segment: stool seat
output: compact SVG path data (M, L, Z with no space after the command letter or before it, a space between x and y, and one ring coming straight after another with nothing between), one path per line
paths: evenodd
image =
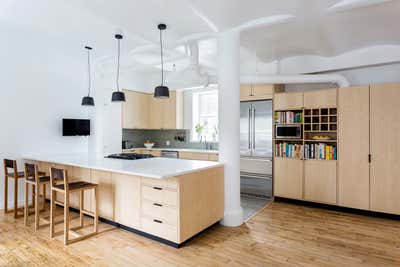
M21 172L17 172L17 178L24 178L25 176L25 174L22 170ZM12 172L10 173L8 173L7 176L9 177L14 178L14 173ZM39 170L38 174L39 176L43 176L47 174L44 172L40 172Z
M90 182L78 181L80 182L76 182L68 183L69 190L72 191L77 190L88 189L93 188L97 186L97 184L89 183ZM60 184L56 185L53 185L54 188L62 190L65 190L64 184Z
M50 176L43 176L39 177L39 183L49 183L50 181ZM36 183L35 178L29 178L25 180L27 181L25 182L34 184Z

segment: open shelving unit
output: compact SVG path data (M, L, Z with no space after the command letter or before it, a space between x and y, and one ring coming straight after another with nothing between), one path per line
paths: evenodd
M274 144L275 151L274 156L280 158L289 158L303 160L303 159L328 160L337 160L337 126L338 122L337 115L337 107L322 107L320 108L308 108L293 110L283 110L275 111L274 116L274 130L277 125L298 125L302 126L302 137L297 139L285 138L276 138L276 132L274 132Z

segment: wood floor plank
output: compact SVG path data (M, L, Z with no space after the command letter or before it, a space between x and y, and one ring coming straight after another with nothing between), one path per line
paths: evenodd
M176 249L126 231L101 223L98 235L65 247L62 242L62 235L50 240L48 226L34 233L32 216L29 227L25 227L22 219L14 219L12 215L0 212L0 266L400 266L400 221L351 214L279 202L275 202L240 227L232 228L215 225L189 242L182 249ZM79 225L79 214L72 214L71 227ZM63 224L56 224L56 232L62 229ZM85 224L91 223L91 219L85 218Z

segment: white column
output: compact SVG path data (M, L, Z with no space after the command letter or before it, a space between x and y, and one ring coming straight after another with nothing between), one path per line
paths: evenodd
M240 31L232 30L220 33L218 39L218 72L219 94L219 161L225 164L225 211L224 218L221 224L232 227L241 225L243 222L243 212L240 202L240 76L240 68L239 64L240 50Z

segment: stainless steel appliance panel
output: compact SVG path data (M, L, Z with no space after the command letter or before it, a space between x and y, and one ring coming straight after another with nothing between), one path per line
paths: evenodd
M240 107L240 155L243 156L251 156L252 148L251 139L252 141L252 119L251 121L252 115L251 102L241 102Z
M272 110L272 100L267 100L263 101L256 101L252 102L252 157L265 157L272 158L272 138L273 134L272 117L273 117Z

